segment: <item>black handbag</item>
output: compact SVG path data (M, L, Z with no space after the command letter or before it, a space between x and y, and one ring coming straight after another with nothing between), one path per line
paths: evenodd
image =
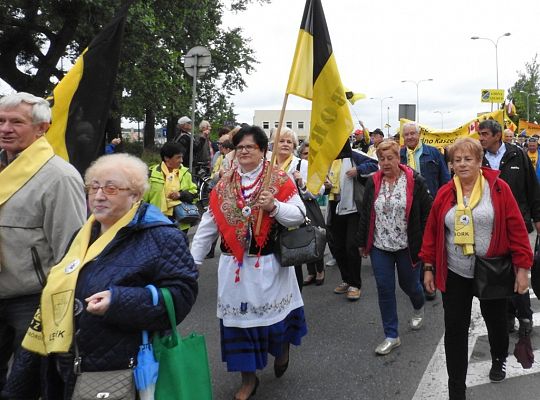
M536 237L536 241L535 245L534 252L533 264L531 270L531 286L538 299L540 296L540 237L538 234Z
M515 273L510 254L503 257L485 258L476 256L475 261L474 283L473 294L478 298L482 300L489 300L506 298L511 297L514 293Z
M310 220L303 211L299 208L304 217L304 223L297 228L289 229L285 228L280 231L278 235L278 250L275 254L279 261L282 267L287 267L315 262L323 258L326 245L326 229L313 225Z

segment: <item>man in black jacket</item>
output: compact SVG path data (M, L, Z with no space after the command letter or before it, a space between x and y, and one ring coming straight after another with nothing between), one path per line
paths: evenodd
M480 141L484 150L483 166L499 170L500 176L510 187L519 207L529 234L533 231L533 222L538 233L540 233L540 189L533 166L522 148L502 141L502 127L496 120L486 120L479 123L479 131ZM532 313L529 293L521 294L515 294L509 303L508 328L511 333L514 329L515 316L520 320L520 333L529 334L532 328Z

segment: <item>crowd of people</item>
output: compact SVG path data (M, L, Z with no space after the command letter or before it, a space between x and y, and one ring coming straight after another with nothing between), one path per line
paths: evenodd
M282 128L272 149L265 131L252 125L219 129L216 143L211 140L209 121L201 121L198 135L193 135L192 119L183 116L178 122L178 133L160 148L161 163L149 166L134 156L114 151L120 141L115 139L82 177L72 166L54 154L45 137L52 116L47 101L22 92L0 98L0 397L4 399L71 399L77 380L77 371L111 371L131 367L138 351L141 331L165 331L169 322L163 297L155 305L147 285L171 290L178 324L189 314L198 294L198 270L219 243L217 303L222 358L228 371L240 373L241 383L233 398L248 399L257 392L260 382L256 373L268 365L268 355L273 356L274 377L281 378L289 368L291 344L298 347L308 331L309 316L304 315L303 286L325 284L324 258L308 263L305 278L302 265L281 265L278 256L280 231L299 227L307 218L327 232L328 246L342 278L332 292L354 302L362 297L362 258L370 256L375 282L384 338L373 352L383 357L401 345L396 298L396 272L399 285L412 302L408 325L413 331L425 327L425 302L441 293L444 311L446 361L450 399L465 399L468 356L468 338L477 259L507 258L515 268L513 296L479 299L487 328L492 360L489 378L496 383L504 379L510 332L518 328L520 336L529 336L533 326L527 274L533 263L528 233L540 230L540 200L538 138L516 137L491 119L479 123L479 139L459 138L444 153L422 142L418 124L406 123L402 129L402 146L377 128L366 138L364 125L330 165L325 183L314 194L306 189L310 142L300 142L294 130ZM197 207L197 189L189 166L205 169L215 185L204 213L192 220L188 211ZM189 249L188 232L191 227L194 235ZM326 216L320 207L327 199Z

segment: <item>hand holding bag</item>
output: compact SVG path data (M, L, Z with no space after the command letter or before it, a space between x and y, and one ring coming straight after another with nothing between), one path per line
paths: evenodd
M178 205L174 207L174 216L176 221L182 223L193 224L198 223L201 217L198 208L196 204L185 203L183 202Z
M187 337L181 338L176 329L176 320L174 306L170 291L166 288L160 288L164 300L172 330L168 335L162 336L154 334L153 345L156 358L159 362L159 371L155 394L155 400L212 400L212 390L206 345L204 336L193 333Z
M476 297L483 300L501 299L510 297L514 294L515 272L511 257L512 256L508 255L503 257L485 258L476 256L474 278L474 285L473 292Z
M278 236L279 248L275 255L278 259L282 267L286 267L316 262L324 257L324 253L326 245L326 229L312 225L311 221L299 207L304 218L304 222L300 227L292 229L283 228Z

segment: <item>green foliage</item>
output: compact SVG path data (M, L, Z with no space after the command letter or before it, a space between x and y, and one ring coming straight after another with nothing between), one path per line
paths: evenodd
M136 0L131 7L127 21L118 78L115 103L118 107L117 114L141 122L150 109L158 122L191 113L192 79L184 72L183 57L192 46L201 45L208 48L212 55L212 64L208 71L198 82L197 120L208 119L216 126L224 121L234 120L233 108L229 101L232 92L245 88L244 75L252 72L256 61L247 39L243 37L241 28L226 29L222 25L222 17L227 7L234 11L244 10L251 2L266 3L271 0ZM8 2L0 2L0 77L18 91L28 91L45 97L83 50L126 0L12 0Z
M150 150L145 149L140 157L149 167L156 164L161 163L161 158L158 149Z
M529 93L528 99L529 107L529 121L533 122L535 121L540 122L540 103L539 99L540 93L540 65L537 60L538 56L537 53L533 59L525 64L525 72L518 71L518 79L509 91L508 98L512 98L517 110L517 115L514 122L517 122L518 119L527 119L527 93Z

